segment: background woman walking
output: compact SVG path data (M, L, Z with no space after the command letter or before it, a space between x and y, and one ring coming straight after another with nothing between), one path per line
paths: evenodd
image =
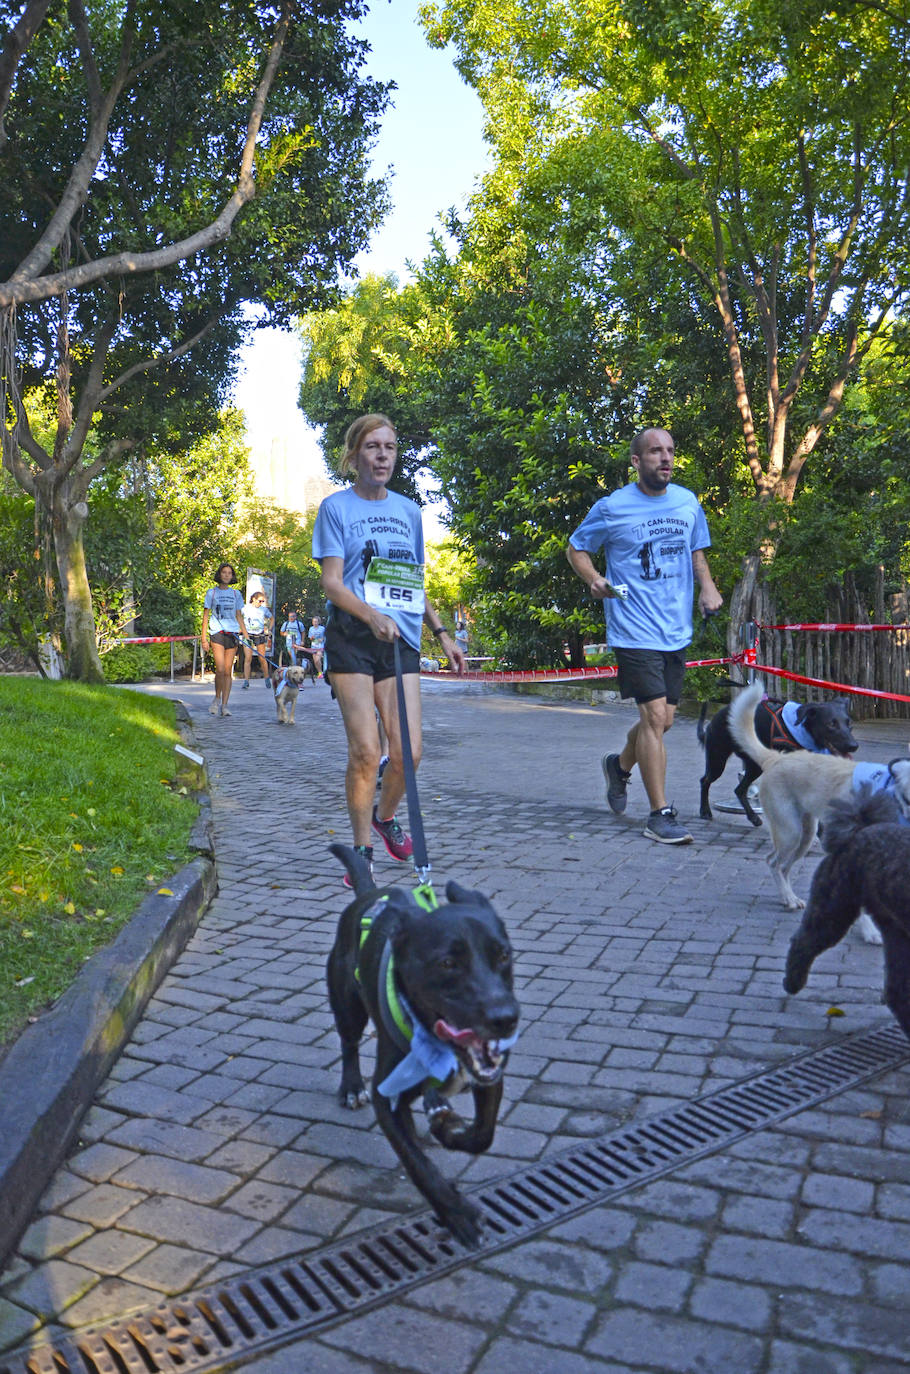
M215 585L205 593L201 632L201 645L203 653L211 649L215 662L215 697L208 711L213 715L230 716L228 704L232 683L233 666L241 634L246 635L242 612L244 602L241 594L233 585L237 581L235 571L231 563L222 563L215 573Z

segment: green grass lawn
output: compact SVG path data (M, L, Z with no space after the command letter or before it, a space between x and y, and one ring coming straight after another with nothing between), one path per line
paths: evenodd
M173 703L124 689L18 677L0 677L0 1056L26 1024L60 997L87 958L111 941L146 896L189 860L187 842L198 808L175 781L177 731Z

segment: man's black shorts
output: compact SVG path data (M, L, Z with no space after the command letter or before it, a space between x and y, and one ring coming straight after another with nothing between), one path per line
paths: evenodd
M365 674L378 682L395 676L393 644L376 638L366 624L347 613L334 610L326 628L325 649L328 675L347 673ZM420 673L419 653L400 637L399 642L402 675Z
M624 698L632 697L639 705L664 697L670 705L677 705L680 699L685 669L686 653L684 649L672 652L623 648L615 648L620 695Z

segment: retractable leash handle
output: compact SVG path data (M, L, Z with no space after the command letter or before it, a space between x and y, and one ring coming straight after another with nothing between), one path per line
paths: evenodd
M438 908L438 902L430 880L431 867L427 854L426 843L416 781L403 681L398 636L393 641L394 661L399 720L402 748L402 760L405 783L408 815L411 834L415 870L420 880L414 894L419 906L428 911Z

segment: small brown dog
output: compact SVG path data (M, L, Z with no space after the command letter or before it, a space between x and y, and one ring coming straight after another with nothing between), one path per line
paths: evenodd
M304 668L293 666L274 670L271 676L273 687L278 724L294 725L295 710L299 690L305 679Z

